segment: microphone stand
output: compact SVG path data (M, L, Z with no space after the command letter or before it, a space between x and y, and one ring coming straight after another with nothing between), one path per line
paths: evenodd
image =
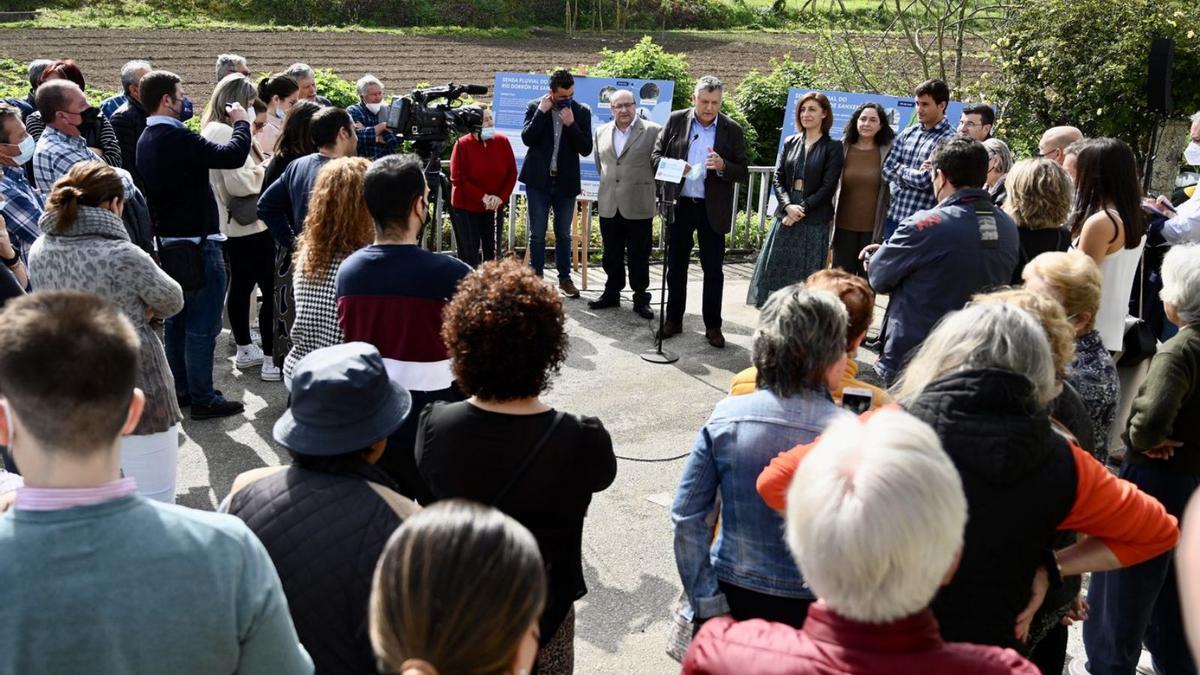
M679 355L663 349L663 330L665 319L666 280L668 271L669 243L669 233L674 221L675 200L667 198L666 189L663 189L663 198L659 201L658 206L662 222L662 237L664 254L662 261L662 274L660 288L659 328L656 334L656 347L640 353L641 358L646 362L658 364L670 364L679 360Z

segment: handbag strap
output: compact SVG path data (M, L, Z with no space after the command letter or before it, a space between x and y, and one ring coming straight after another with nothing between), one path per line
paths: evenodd
M533 461L540 452L565 416L564 411L557 411L549 426L516 470L509 480L490 502L491 506L497 507L526 472Z
M1140 253L1139 264L1139 276L1140 280L1139 284L1138 307L1138 319L1144 319L1143 307L1146 290L1146 278L1144 268L1145 250L1144 245Z

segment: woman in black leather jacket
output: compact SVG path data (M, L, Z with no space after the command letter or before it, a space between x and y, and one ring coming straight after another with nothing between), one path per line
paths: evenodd
M803 280L812 273L825 267L830 243L830 231L834 218L833 200L844 162L842 144L827 135L834 119L829 100L820 92L809 92L798 100L795 115L798 132L787 138L774 173L773 188L778 204L775 214L775 222L763 245L750 286L747 302L760 307L773 291Z

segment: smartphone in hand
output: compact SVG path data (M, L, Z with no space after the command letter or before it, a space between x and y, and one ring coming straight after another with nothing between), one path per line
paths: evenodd
M857 415L861 414L870 410L873 402L873 394L869 389L854 387L843 388L841 403L842 408Z

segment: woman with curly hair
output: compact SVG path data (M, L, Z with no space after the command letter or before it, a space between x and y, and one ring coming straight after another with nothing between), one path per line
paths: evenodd
M364 198L364 176L371 163L363 158L341 158L330 161L320 172L311 194L309 210L302 231L298 237L293 262L293 290L295 319L290 334L292 345L284 363L284 381L290 392L292 374L298 361L314 350L344 342L344 334L338 322L335 278L342 261L352 253L371 243L374 236L374 226Z
M1022 283L1022 273L1025 265L1042 253L1067 251L1070 244L1070 232L1063 226L1070 214L1073 186L1067 173L1055 162L1042 158L1021 160L1012 166L1005 178L1008 197L1003 209L1012 217L1018 228L1020 246L1018 262L1011 282L1015 285Z
M455 403L436 402L422 411L415 450L420 474L437 500L460 497L495 506L528 528L536 538L548 572L549 594L540 622L541 645L537 673L549 674L573 672L574 602L587 592L582 570L581 545L583 523L592 494L606 489L616 477L616 463L609 434L598 419L559 412L539 400L565 359L567 343L561 302L555 289L544 284L532 269L515 260L485 262L474 275L465 276L444 314L442 336L450 351L451 365L459 387L470 399Z

